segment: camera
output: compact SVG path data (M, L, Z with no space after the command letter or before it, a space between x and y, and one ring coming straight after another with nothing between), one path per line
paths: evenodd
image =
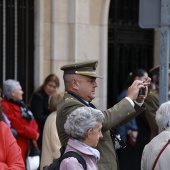
M146 95L146 87L139 89L138 97L142 97Z
M115 134L114 130L111 128L110 131L110 135L111 137L116 150L119 149L124 149L126 146L126 144L121 137L120 134Z
M115 142L114 140L115 144L115 149L124 149L126 146L126 144L121 137L119 133L118 135L115 135L115 140L114 138Z

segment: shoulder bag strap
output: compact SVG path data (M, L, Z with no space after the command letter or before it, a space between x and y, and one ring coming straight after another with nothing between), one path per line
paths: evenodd
M168 145L169 143L170 145L170 140L169 138L168 142L167 142L159 153L156 159L155 160L154 164L153 165L152 170L154 170L159 158L160 157L162 153Z
M61 161L66 158L71 157L75 157L82 166L83 166L84 170L87 170L87 166L86 162L81 155L73 151L68 151L70 152L67 152L62 156Z

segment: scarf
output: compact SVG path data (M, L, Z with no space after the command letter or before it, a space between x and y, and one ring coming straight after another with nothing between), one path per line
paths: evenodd
M91 152L95 157L97 161L100 159L100 152L98 150L91 147L82 142L75 139L71 139L83 146Z
M6 97L8 101L9 101L19 106L21 110L21 114L23 118L28 119L26 120L30 121L34 119L34 117L32 113L28 108L24 102L22 101L18 101L11 98L8 98Z

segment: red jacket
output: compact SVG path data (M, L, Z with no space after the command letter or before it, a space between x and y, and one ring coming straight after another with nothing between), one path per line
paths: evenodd
M26 160L26 156L29 146L29 139L31 139L36 140L37 134L38 132L39 134L38 125L35 120L30 121L26 119L21 116L21 110L19 106L9 101L5 98L4 98L1 103L3 110L6 115L11 122L11 127L15 129L17 132L18 133L17 142L21 149L22 153L22 155L25 162Z
M3 170L25 170L25 167L24 162L21 155L21 150L19 146L17 145L16 141L11 132L9 126L4 123L5 122L0 121L0 169Z

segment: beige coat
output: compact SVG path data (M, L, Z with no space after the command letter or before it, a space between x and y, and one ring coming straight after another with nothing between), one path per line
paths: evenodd
M45 165L48 165L52 163L53 159L55 159L59 157L60 155L60 150L61 146L58 135L56 127L56 117L57 113L56 112L52 112L47 118L45 123L43 133L42 150L40 166L40 170L42 170Z
M170 138L170 128L162 132L150 141L150 143L146 145L143 151L142 159L141 164L141 170L152 170L152 167L155 161L155 160L162 149L166 144ZM170 144L169 144L162 153L159 158L154 170L169 170L170 168L169 154L170 152Z
M102 129L103 137L99 142L97 148L99 151L101 155L101 157L98 163L98 166L99 170L115 170L119 169L118 166L117 157L114 146L111 139L109 129L112 128L116 128L126 123L130 120L132 119L140 113L143 112L145 107L140 107L136 105L135 106L135 110L134 108L127 99L124 99L115 105L111 108L101 112L103 112L105 116L105 122L104 120L103 125ZM64 126L63 126L66 120L68 114L69 114L74 110L79 107L85 106L84 104L70 94L66 93L63 99L58 103L57 108L57 112L58 114L56 124L57 122L57 127L60 140L62 145L66 146L69 136L65 133Z

